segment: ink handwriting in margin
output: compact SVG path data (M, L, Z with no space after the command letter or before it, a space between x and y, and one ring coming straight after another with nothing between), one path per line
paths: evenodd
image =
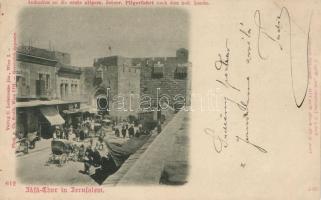
M283 50L283 46L281 44L281 35L282 23L284 18L289 27L289 34L288 32L289 41L288 45L289 49L289 57L288 57L290 65L289 64L290 71L292 91L292 95L297 108L301 108L306 98L309 82L309 63L308 63L310 39L310 29L312 17L312 12L309 19L309 24L307 32L307 36L306 50L307 54L306 57L307 61L305 66L307 70L307 76L305 82L305 87L302 95L297 94L295 87L293 75L294 67L293 61L292 34L292 21L289 10L285 7L282 7L280 13L276 18L277 23L275 26L277 29L277 36L276 38L267 33L262 25L261 20L261 11L257 9L254 13L254 21L257 28L257 52L260 59L265 60L269 58L262 54L261 47L261 41L263 36L268 39L274 42L279 46L281 51Z

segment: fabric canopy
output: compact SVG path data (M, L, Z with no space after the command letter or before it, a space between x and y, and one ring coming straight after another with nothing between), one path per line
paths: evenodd
M52 107L42 107L44 108L40 108L41 113L44 115L44 116L49 122L52 126L56 125L60 125L65 123L64 119L61 117L56 108Z
M63 110L63 113L66 114L75 114L81 112L78 110Z
M88 106L84 107L83 107L78 110L81 112L88 112L92 114L97 114L97 110L98 112L97 108L92 107Z

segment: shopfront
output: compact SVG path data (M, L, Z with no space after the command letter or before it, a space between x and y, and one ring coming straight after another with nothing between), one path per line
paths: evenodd
M40 107L39 110L42 115L39 118L39 125L40 133L41 137L46 138L51 138L54 130L55 128L55 126L59 126L64 124L65 122L66 121L62 118L57 109L56 106L47 106L43 107Z

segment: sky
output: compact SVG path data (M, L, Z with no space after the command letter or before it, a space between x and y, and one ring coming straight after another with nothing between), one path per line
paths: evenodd
M143 57L174 56L178 48L188 48L189 24L189 18L188 13L182 10L165 8L87 8L58 8L26 8L20 13L19 18L18 44L31 45L36 47L48 49L50 48L59 51L66 52L71 54L71 64L75 66L92 66L94 58L104 57L112 55L118 55L128 57Z

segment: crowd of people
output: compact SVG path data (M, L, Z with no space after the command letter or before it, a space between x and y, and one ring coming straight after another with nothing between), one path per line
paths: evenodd
M91 173L89 172L91 167L107 167L108 164L110 168L111 163L113 167L114 166L114 162L113 162L109 152L107 148L105 143L103 142L103 138L101 137L99 137L97 141L94 143L92 139L90 141L90 145L86 147L85 151L84 160L84 169L83 173L87 174Z
M148 128L145 127L145 129L141 123L136 124L136 126L135 127L134 123L130 123L126 121L124 121L124 122L118 125L114 124L112 128L116 137L121 137L126 138L126 137L130 138L135 137L140 137L140 135L146 135L150 134L151 129L150 131ZM161 132L161 124L159 121L156 126L158 134L159 133Z
M134 137L138 137L142 134L146 134L148 132L144 130L143 129L143 128L141 124L140 124L135 128L133 123L131 123L125 122L118 126L113 126L114 133L116 137L121 137L126 138L127 135L130 138Z
M87 119L77 124L75 128L74 127L74 126L70 124L66 124L61 126L56 126L54 131L53 134L53 139L64 139L72 141L76 140L77 141L82 141L89 136L90 133L92 133L96 134L96 131L99 132L99 131L95 130L95 122L93 119L87 118ZM100 135L100 137L103 132L100 131Z
M94 126L98 124L88 117L87 119L77 124L76 129L70 124L65 125L61 126L55 126L53 134L53 141L62 142L68 147L70 148L70 153L67 155L71 155L72 160L76 161L80 161L84 163L84 173L88 174L91 166L98 167L96 166L101 166L102 162L108 155L108 151L106 146L104 142L105 131L98 127L98 129Z
M53 135L53 140L57 140L64 139L69 141L74 144L77 149L74 154L77 155L78 161L82 161L84 164L84 170L80 172L87 174L90 174L91 167L98 167L107 169L115 169L115 164L107 147L104 141L105 133L105 128L102 128L95 130L95 122L91 119L87 119L82 122L77 124L76 128L69 124L62 126L56 126ZM149 134L151 130L139 123L134 124L124 120L121 124L112 123L112 131L116 137L129 138L140 137L141 135L145 135ZM155 124L159 133L161 130L161 126L159 121L158 124ZM90 137L90 135L93 136L95 137ZM92 135L90 134L95 133Z

